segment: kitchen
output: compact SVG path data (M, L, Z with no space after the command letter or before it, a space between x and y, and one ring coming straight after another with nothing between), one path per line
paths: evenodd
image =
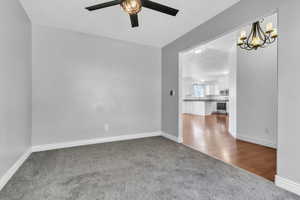
M231 33L221 38L203 45L196 47L181 54L181 70L180 101L181 113L184 114L199 116L222 116L226 118L226 126L228 126L229 133L234 137L236 133L236 84L237 62L237 51L235 43L236 33Z
M191 93L186 93L183 104L183 113L198 115L224 114L226 115L228 114L229 100L229 87L221 88L225 86L218 81L206 81L202 80L204 81L191 83L188 87L190 88ZM224 79L228 79L228 77L224 77Z

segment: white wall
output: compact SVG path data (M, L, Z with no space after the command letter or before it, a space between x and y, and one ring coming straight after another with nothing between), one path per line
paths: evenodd
M17 0L2 0L0 3L0 65L0 179L7 171L20 157L24 152L28 150L30 146L31 120L31 24L23 9Z
M128 43L101 37L96 37L88 35L35 25L33 29L33 69L32 74L33 96L33 126L32 139L33 145L66 142L78 140L98 138L157 131L161 129L161 49Z
M220 91L224 90L229 89L230 85L230 79L229 74L227 75L221 76L217 78L216 87L217 85L216 89L218 90L216 92L219 96L220 92Z
M237 49L235 45L234 47L232 47L229 58L229 65L231 66L230 69L229 78L228 83L229 81L229 100L228 104L229 116L229 132L232 136L236 138L237 136Z
M277 43L274 43L266 48L252 51L248 51L238 48L238 59L237 82L237 137L244 140L275 147L277 142L277 62ZM276 27L276 14L271 17L267 17L264 22L272 22ZM250 30L249 26L244 30Z
M300 81L299 76L300 72L299 63L299 46L298 42L300 33L300 26L298 26L300 17L300 0L294 0L284 1L280 0L241 0L230 8L221 13L164 47L162 51L162 127L163 131L178 137L178 96L169 96L169 90L173 88L176 93L178 90L178 64L178 53L192 47L196 44L200 44L209 41L248 23L252 22L259 17L278 11L279 15L279 31L280 35L278 45L278 142L278 154L277 158L278 162L278 167L277 172L279 176L300 183L300 174L298 169L300 168L300 159L299 155L300 148L299 141L300 141L298 112L300 112L300 96L299 89Z

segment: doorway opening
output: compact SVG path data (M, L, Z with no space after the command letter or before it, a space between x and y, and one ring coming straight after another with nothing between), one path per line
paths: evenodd
M269 45L265 48L261 48L249 51L242 49L236 44L241 31L245 30L250 31L251 23L219 38L184 51L179 53L179 139L184 144L201 152L232 165L239 167L274 182L276 173L277 137L277 96L278 92L277 83L277 42ZM261 23L262 27L267 27L272 23L273 27L277 27L277 13L270 16L264 17Z

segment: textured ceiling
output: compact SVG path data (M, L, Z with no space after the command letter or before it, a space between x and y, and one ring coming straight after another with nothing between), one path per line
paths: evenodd
M154 46L161 47L169 43L226 9L240 0L156 0L156 2L164 4L176 8L180 10L179 14L175 17L170 16L144 8L139 15L140 27L132 29L128 15L118 6L103 9L99 11L89 12L84 7L108 1L106 0L20 0L32 21L33 24L43 25L97 35L127 41Z

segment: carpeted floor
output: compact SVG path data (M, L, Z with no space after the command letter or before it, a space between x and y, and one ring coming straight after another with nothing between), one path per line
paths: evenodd
M0 200L176 200L292 200L300 200L300 197L278 188L272 183L262 178L209 157L201 153L160 137L111 143L57 150L32 154L7 185L0 193Z

